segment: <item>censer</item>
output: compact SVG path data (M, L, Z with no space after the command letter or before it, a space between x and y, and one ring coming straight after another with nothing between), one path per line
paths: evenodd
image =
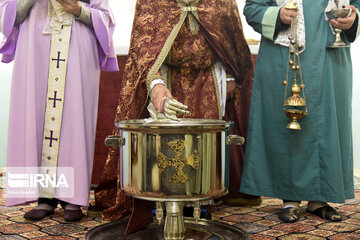
M307 107L304 89L305 87L303 81L301 68L300 63L300 51L304 46L298 42L297 35L297 19L293 18L291 22L291 26L289 38L290 42L289 48L288 63L286 79L283 83L285 85L284 106L284 111L289 118L291 118L291 122L287 124L287 129L300 130L301 127L297 120L303 117L307 114ZM287 96L288 92L288 88L290 77L290 68L293 72L293 82L290 89L291 95L290 97ZM298 8L296 4L291 0L285 7L286 9L297 10ZM300 78L300 85L298 84L297 79L298 75Z

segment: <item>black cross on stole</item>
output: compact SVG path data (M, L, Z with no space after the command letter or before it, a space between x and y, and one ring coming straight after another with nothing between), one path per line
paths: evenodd
M62 59L60 58L61 52L58 51L58 57L56 58L52 58L52 61L57 61L57 67L55 68L59 68L59 65L60 61L66 62L65 61L65 59Z
M58 138L53 138L53 130L50 130L50 137L45 137L45 140L50 140L49 148L50 147L52 147L52 141L58 141Z
M53 108L56 108L56 101L62 101L62 99L58 98L56 98L57 94L57 91L54 91L54 97L52 98L49 97L48 100L52 100L53 102Z

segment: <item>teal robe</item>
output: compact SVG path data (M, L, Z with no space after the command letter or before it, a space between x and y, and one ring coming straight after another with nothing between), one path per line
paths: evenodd
M308 115L299 120L302 130L292 130L285 128L290 121L283 111L284 94L285 88L282 83L286 78L286 73L288 61L288 48L274 44L276 20L280 9L275 0L248 0L244 9L244 13L248 22L262 37L256 65L251 103L244 170L240 190L244 193L255 195L274 197L288 200L321 201L342 203L347 199L354 198L353 175L352 118L352 65L350 53L350 48L330 49L325 48L328 44L334 41L334 36L323 14L329 0L303 0L306 38L306 50L300 56L308 110ZM351 0L351 4L360 10L360 0ZM346 36L342 35L343 41L349 41ZM360 31L358 26L357 35Z

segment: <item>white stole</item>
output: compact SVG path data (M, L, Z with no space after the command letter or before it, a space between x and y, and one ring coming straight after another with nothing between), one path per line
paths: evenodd
M41 173L45 175L56 176L57 171L58 159L60 144L60 138L65 92L65 86L67 70L68 57L72 27L72 24L74 15L65 12L62 6L55 0L49 0L48 9L48 15L46 24L43 30L43 34L51 34L51 46L49 60L49 64L48 87L46 101L46 106L44 124L41 164ZM40 197L49 198L57 197L57 192L52 184L47 186L42 186L39 190Z

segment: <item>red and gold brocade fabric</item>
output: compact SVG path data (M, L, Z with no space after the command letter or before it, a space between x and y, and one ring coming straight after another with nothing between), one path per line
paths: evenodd
M212 67L215 60L221 60L226 67L226 71L232 75L243 86L236 89L236 99L227 106L227 111L231 111L230 115L226 113L226 118L236 121L234 130L231 131L245 137L246 133L253 71L250 52L243 34L240 18L235 0L137 0L136 9L132 32L130 48L124 72L115 121L147 117L146 106L148 96L146 82L150 71L158 59L164 48L171 33L178 23L181 17L184 1L191 2L192 5L196 4L196 14L200 22L200 29L197 35L190 32L188 16L180 29L179 33L169 49L168 60L164 63L169 66L171 79L170 87L174 98L190 107L191 118L221 118ZM119 187L119 155L117 149L110 149L101 182L95 194L95 208L104 209L103 214L104 219L113 221L129 214L132 206L131 199L125 196ZM242 153L236 154L236 158L241 157L243 150L239 148ZM114 129L113 134L118 136L118 130ZM238 164L242 165L242 159L237 159ZM240 173L236 173L239 179L241 173L241 165Z
M169 77L168 86L174 98L188 106L190 114L185 117L190 118L196 118L217 119L221 118L220 110L217 99L217 94L215 80L213 74L212 66L216 60L216 57L203 35L199 32L195 33L191 32L189 19L187 18L181 28L172 46L169 54L164 64L167 65Z
M173 68L180 68L201 69L205 69L211 67L216 59L216 56L211 49L204 36L200 32L194 33L191 32L190 23L189 18L187 18L181 28L171 48L170 53L165 61L165 64Z

